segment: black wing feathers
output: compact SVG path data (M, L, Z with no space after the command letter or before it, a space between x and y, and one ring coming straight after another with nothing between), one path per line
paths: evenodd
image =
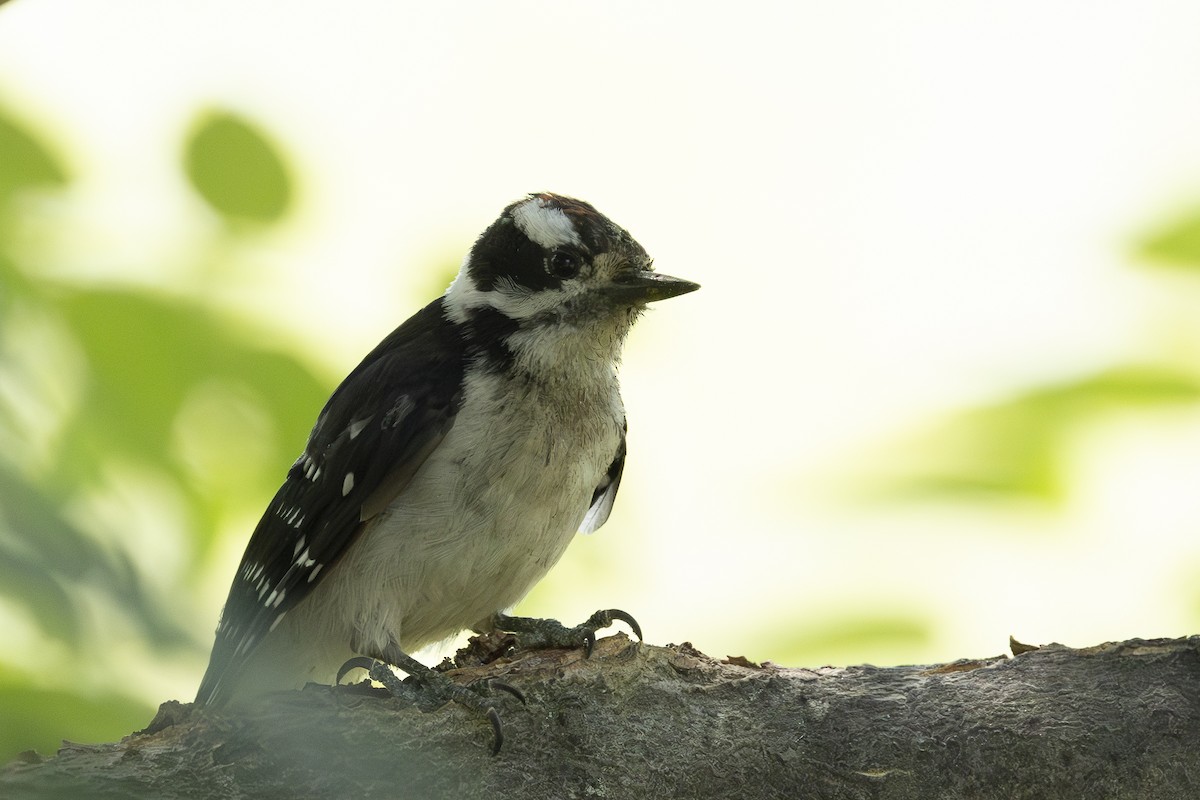
M449 430L460 403L466 344L456 328L445 321L440 297L391 333L344 380L323 408L306 446L256 528L245 553L224 608L208 670L198 691L197 702L216 705L226 700L231 684L258 642L287 611L308 596L359 533L364 522L387 507Z

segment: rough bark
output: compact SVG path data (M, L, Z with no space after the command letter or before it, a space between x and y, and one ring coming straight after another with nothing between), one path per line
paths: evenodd
M315 687L276 696L235 717L167 703L151 727L112 745L66 745L53 759L27 758L0 771L0 797L256 798L484 797L827 798L1154 798L1164 800L1200 795L1200 639L1135 640L1079 650L1052 645L1017 655L928 667L789 669L708 658L687 646L638 646L619 635L599 641L592 659L568 650L526 653L450 673L465 681L491 675L525 691L527 704L497 693L507 739L499 756L490 755L491 730L480 716L454 705L426 714L392 697L349 687Z

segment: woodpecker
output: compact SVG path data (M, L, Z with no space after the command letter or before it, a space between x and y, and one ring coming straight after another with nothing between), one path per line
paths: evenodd
M586 201L540 192L513 203L476 239L449 289L393 331L341 383L320 412L305 447L257 525L238 568L221 615L209 664L195 701L216 708L270 691L337 681L340 667L363 658L398 667L423 682L434 682L434 673L407 654L466 630L526 630L542 642L591 644L595 629L629 616L617 610L600 611L584 626L548 628L505 615L559 559L576 531L593 532L605 523L614 504L626 455L626 419L616 371L625 337L648 303L697 290L698 284L655 272L643 247Z

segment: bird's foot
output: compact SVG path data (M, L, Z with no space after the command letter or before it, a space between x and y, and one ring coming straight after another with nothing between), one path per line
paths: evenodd
M595 644L597 631L608 627L618 620L628 624L639 641L643 639L640 627L634 618L626 612L616 609L598 610L582 624L568 627L555 620L523 617L513 617L502 614L495 615L494 624L496 629L510 632L516 635L518 647L537 649L562 648L584 648L585 657L590 657Z
M406 700L424 712L436 710L451 702L457 703L488 719L493 729L493 755L499 753L504 740L503 728L500 717L493 704L493 690L499 690L511 694L524 704L526 698L518 689L500 681L488 678L465 685L456 683L444 674L417 661L395 647L386 648L381 658L357 657L348 660L339 670L337 677L338 684L346 674L356 668L365 669L372 680L382 684L392 695ZM393 670L393 666L409 674L409 679L401 679Z

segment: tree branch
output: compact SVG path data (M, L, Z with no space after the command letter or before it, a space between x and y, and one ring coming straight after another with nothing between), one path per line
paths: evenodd
M528 705L496 693L507 735L502 753L491 758L488 722L454 705L425 715L389 696L355 687L317 687L276 695L235 718L168 702L149 729L108 745L67 745L52 759L27 758L0 771L0 795L13 799L52 796L192 798L263 797L564 797L915 798L1195 798L1200 789L1200 638L1109 643L1080 651L1053 644L1021 655L927 667L790 669L711 659L688 646L635 646L621 634L600 641L591 660L574 651L523 652L495 663L452 671L463 682L491 676L523 689Z

